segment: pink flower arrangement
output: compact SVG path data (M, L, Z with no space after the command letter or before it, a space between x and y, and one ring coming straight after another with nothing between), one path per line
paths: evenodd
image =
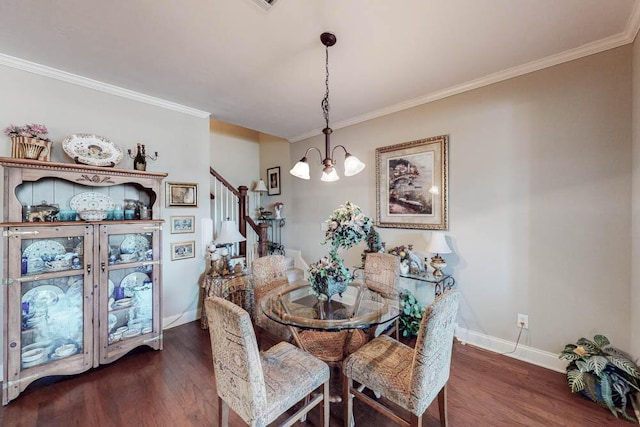
M49 138L47 137L48 131L45 125L37 124L27 124L23 126L16 126L11 124L4 130L5 134L12 138L17 137L22 137L35 138L44 141L49 141Z

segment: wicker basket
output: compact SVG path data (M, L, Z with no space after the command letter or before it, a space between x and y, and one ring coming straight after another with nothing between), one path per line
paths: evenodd
M50 161L52 142L50 141L44 141L36 138L22 137L12 137L12 158L20 158L43 161Z

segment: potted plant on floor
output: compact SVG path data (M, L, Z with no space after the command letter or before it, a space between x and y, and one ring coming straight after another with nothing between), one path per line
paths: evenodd
M639 412L635 401L636 395L640 390L640 370L628 354L615 347L611 346L609 340L603 335L595 335L593 341L581 337L575 344L567 344L560 354L559 358L570 362L567 368L567 381L572 392L580 392L594 401L608 408L617 419L619 414L626 419L635 423L640 422ZM626 413L629 402L634 410L635 418Z

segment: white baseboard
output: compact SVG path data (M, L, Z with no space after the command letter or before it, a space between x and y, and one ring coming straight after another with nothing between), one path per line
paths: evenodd
M162 330L168 329L200 319L201 312L201 308L196 308L198 309L188 311L186 312L168 317L164 317L162 320Z
M515 352L511 352L514 350L516 343L487 335L466 329L457 327L455 335L458 340L464 344L468 343L477 347L494 352L555 371L565 373L567 362L559 359L557 354L522 345L520 344Z

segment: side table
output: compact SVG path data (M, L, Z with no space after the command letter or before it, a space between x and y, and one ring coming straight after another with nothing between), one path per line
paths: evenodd
M254 300L253 293L253 287L251 281L251 276L247 274L235 274L223 276L215 274L206 274L202 283L203 293L203 302L206 297L217 296L226 299L243 308L252 316ZM208 321L205 308L203 303L201 314L201 329L208 329Z

